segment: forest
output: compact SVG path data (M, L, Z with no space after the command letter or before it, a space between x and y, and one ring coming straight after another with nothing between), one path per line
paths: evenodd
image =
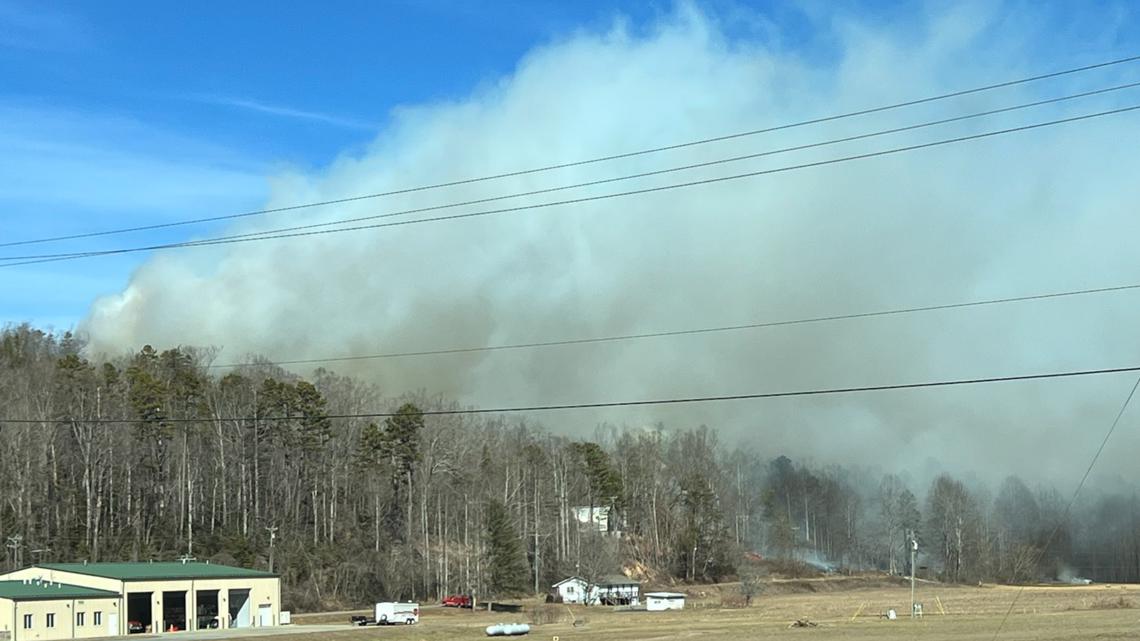
M215 367L211 348L151 349L103 362L90 362L77 337L20 325L0 331L0 530L4 569L49 561L168 560L186 557L274 570L282 576L286 607L307 610L393 598L431 600L459 591L483 598L546 592L547 586L573 573L590 579L622 571L657 585L729 580L744 572L743 560L761 555L835 569L909 573L908 536L920 541L919 574L952 582L1061 580L1140 581L1140 503L1136 495L1089 491L1066 513L1072 488L1041 485L1010 476L993 487L944 474L919 487L906 478L856 462L828 464L792 460L781 453L719 440L715 426L585 426L576 436L549 432L533 416L440 413L463 409L452 400L426 392L390 397L365 382L318 368L305 379L262 359L237 367ZM616 536L582 524L581 509L607 511Z

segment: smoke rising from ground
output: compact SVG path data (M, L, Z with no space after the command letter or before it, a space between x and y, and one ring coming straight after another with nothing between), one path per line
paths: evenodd
M217 345L224 363L255 353L282 360L608 335L813 316L1139 282L1135 116L1126 115L938 149L645 196L463 220L161 254L139 269L122 293L97 301L85 323L93 351L116 353L143 345ZM514 71L451 103L401 107L366 152L346 155L319 173L279 175L268 208L588 158L815 117L1111 58L1066 58L1047 64L1030 53L1034 32L1013 33L997 12L964 10L891 30L848 19L820 23L835 56L810 57L780 44L786 36L770 25L739 35L715 17L684 6L645 31L618 24L602 32L584 31L532 51ZM374 380L390 395L422 388L481 406L598 401L801 389L1140 364L1140 340L1132 325L1140 294L1120 294L960 311L623 343L335 364L334 369ZM773 453L905 469L924 478L941 467L997 480L1014 471L1033 479L1076 480L1133 382L1124 376L867 395L548 414L538 418L560 430L591 434L596 424L707 424ZM334 220L572 183L833 138L1113 84L1137 70L1118 68L1086 76L726 143L443 190L267 216L234 227L235 233ZM807 162L1099 110L1138 100L1135 92L852 144L520 201L539 202ZM1140 411L1127 415L1101 469L1104 475L1125 471Z

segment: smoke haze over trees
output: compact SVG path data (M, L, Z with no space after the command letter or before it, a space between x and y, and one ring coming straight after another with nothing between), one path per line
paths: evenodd
M1071 488L1011 476L992 486L971 480L970 475L938 474L929 485L861 465L817 464L784 456L778 449L727 441L706 426L661 426L651 429L598 426L588 439L551 434L530 416L424 415L425 411L457 407L450 399L425 393L390 398L373 385L320 368L305 379L264 363L229 371L209 369L213 349L143 349L114 361L87 361L78 340L20 325L0 332L0 404L5 418L30 420L0 424L0 538L20 537L21 545L7 548L6 567L51 560L173 559L183 554L257 567L268 565L269 527L278 527L273 557L292 607L361 603L379 596L425 599L471 590L481 597L539 591L573 573L601 576L632 568L654 580L712 581L735 577L745 552L848 568L906 572L908 531L917 531L927 572L948 581L1073 579L1140 581L1140 502L1134 492L1087 491L1068 520L1062 515ZM572 507L611 507L625 535L617 541L580 526ZM381 422L336 415L393 412Z
M1124 284L1140 275L1137 159L1120 132L1135 122L1124 115L875 159L655 194L428 224L164 252L151 257L121 288L95 302L82 326L93 355L186 345L218 346L220 362L242 362L249 353L280 361L613 335L799 318ZM323 166L288 169L271 177L270 208L459 180L780 125L1134 55L1130 12L1060 10L1067 4L1034 6L983 2L908 6L892 20L873 10L831 3L774 14L683 3L642 24L617 19L572 30L529 50L511 70L439 101L403 105L384 116L371 141ZM1139 297L1134 292L765 330L532 350L341 362L335 368L395 396L425 389L465 404L497 406L769 391L1134 365L1140 360L1140 337L1133 328ZM1096 445L1087 435L1108 423L1131 381L1106 378L765 403L639 408L544 416L551 431L579 439L595 423L713 427L720 437L749 439L763 428L762 443L800 462L878 464L927 487L939 473L968 469L994 489L1010 474L1075 482ZM251 233L513 194L841 138L1135 81L1137 65L1124 65L900 110L562 170L243 219L217 233ZM887 136L683 172L437 212L467 213L782 167L1083 114L1135 103L1135 92L1111 94ZM1097 467L1098 481L1131 473L1140 430L1121 430Z

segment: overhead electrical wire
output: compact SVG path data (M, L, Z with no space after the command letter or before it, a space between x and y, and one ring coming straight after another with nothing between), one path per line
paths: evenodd
M1140 81L995 109L839 138L689 164L619 176L526 191L371 215L219 237L213 240L229 240L332 227L341 225L455 208L614 183L720 165L873 138L1010 112L1139 87ZM65 253L0 257L0 260L16 260L76 256L85 252L69 252ZM212 240L185 241L190 244Z
M14 241L0 242L0 247L40 244L160 229L278 213L438 189L612 161L753 136L915 106L1094 70L1140 61L1140 55L1123 58L956 91L874 107L768 127L627 152L488 175L341 198L231 214L115 229Z
M1073 507L1097 462L1102 454L1140 386L1140 377L1132 387L1099 445L1063 512L1061 519L1056 523L1045 542L1036 555L1030 567L1036 567L1052 544L1063 524L1067 522ZM1026 586L1022 585L1017 591L992 638L996 641L1022 594Z
M1024 381L1057 379L1140 372L1140 366L1074 370L1054 372L928 381L907 383L807 389L776 392L763 392L708 396L696 396L653 399L477 408L465 408L430 410L420 411L425 416L473 415L546 412L570 410L711 403L737 401L911 390ZM334 419L360 419L397 417L397 412L363 412L307 416L277 416L259 417L247 416L156 419L150 422L169 423L198 423L228 421L263 421L302 420L315 418ZM69 417L49 420L0 418L0 424L36 424L75 421L91 424L126 424L144 422L140 419L79 419Z
M151 251L200 247L268 240L303 237L463 219L591 202L700 186L886 156L1015 133L1131 112L1140 109L1139 104L1119 108L1042 122L853 155L780 167L618 192L502 208L408 220L336 228L285 232L288 228L248 234L199 240L73 253L0 257L0 268L86 258ZM406 214L411 212L398 212L367 217L372 219ZM344 224L350 221L338 221L332 224Z
M1115 286L976 300L962 302L809 317L752 323L592 337L513 343L486 346L445 348L334 357L218 364L206 366L211 369L261 365L292 365L462 354L630 341L635 340L728 332L898 315L986 306L1115 292L1140 289L1140 283Z

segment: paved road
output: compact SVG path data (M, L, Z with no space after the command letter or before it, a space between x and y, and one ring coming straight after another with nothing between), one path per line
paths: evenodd
M140 641L158 638L183 640L242 639L276 635L299 634L342 631L354 629L349 623L339 625L292 625L268 627L216 630L185 631L169 634L137 634L126 637L106 637L106 639L128 639Z

